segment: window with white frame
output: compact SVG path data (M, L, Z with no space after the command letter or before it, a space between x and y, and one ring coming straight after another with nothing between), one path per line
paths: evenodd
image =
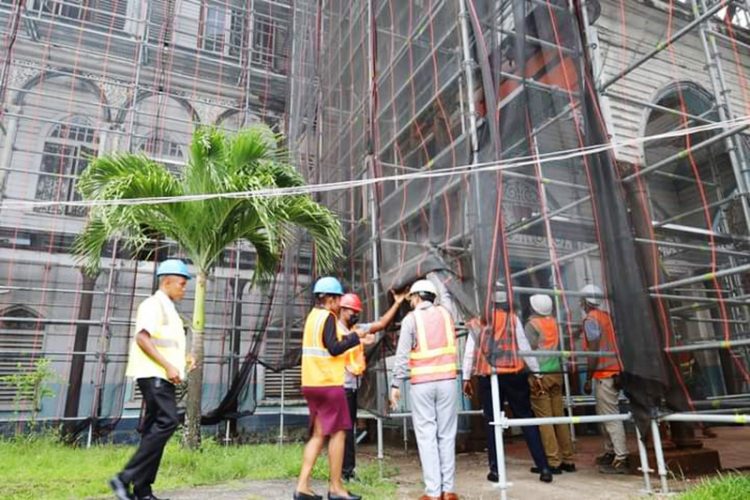
M40 358L42 353L44 337L43 327L39 326L39 316L36 312L24 305L13 305L0 313L0 380L3 376L32 371L34 367L34 362ZM14 405L17 396L16 389L12 384L0 381L0 408L8 408ZM31 395L20 395L20 401L28 399Z
M30 10L40 16L51 16L67 22L76 21L89 24L95 29L118 30L124 29L128 13L129 1L125 0L36 0L29 2Z
M221 3L215 3L204 0L201 3L201 20L200 25L199 48L209 52L226 55L232 57L239 57L243 45L244 23L244 12Z
M274 63L276 37L277 31L275 22L270 17L262 16L256 16L253 25L253 35L252 58L253 63L265 67L272 67Z
M91 159L96 157L98 146L98 135L95 128L88 119L78 116L73 116L68 122L55 124L44 144L35 197L36 200L59 201L67 202L76 201L82 199L76 188L76 179L88 165ZM78 206L42 206L34 209L38 212L57 214L62 214L79 217L86 215L86 208Z
M172 173L180 173L184 164L184 155L183 146L166 135L162 133L155 132L142 139L137 145L136 149L142 152L155 161L164 164Z

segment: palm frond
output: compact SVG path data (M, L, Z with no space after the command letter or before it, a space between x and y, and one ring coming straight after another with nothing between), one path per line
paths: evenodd
M279 259L294 227L300 227L308 231L317 246L319 270L331 270L340 256L343 239L340 225L334 214L307 196L275 197L224 198L186 202L99 206L92 209L90 221L75 243L75 253L89 271L97 271L100 254L108 239L117 237L132 250L141 251L154 232L178 243L201 270L208 271L233 242L244 239L256 248L257 258L254 281L260 283L265 282L277 272ZM203 126L195 132L188 163L182 176L175 176L163 166L141 155L117 154L95 159L81 176L78 185L84 199L101 200L172 197L181 195L232 192L305 185L303 178L287 161L287 154L280 146L282 139L265 125L255 125L230 136L215 128Z
M285 222L305 230L311 235L316 247L316 264L318 272L327 272L333 270L337 261L343 257L342 248L344 237L340 223L336 215L327 208L319 204L307 196L294 196L283 198L283 210Z

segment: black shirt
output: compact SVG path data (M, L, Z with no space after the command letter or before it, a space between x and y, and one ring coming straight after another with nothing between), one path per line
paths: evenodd
M323 342L325 347L332 356L338 356L360 343L359 337L353 332L344 337L339 341L337 337L336 321L334 315L330 314L326 320L323 333Z

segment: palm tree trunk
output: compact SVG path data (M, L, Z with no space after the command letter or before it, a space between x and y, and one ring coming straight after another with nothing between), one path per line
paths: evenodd
M201 402L203 379L203 372L205 313L205 304L207 275L205 271L199 271L197 275L193 317L193 327L192 351L197 367L188 375L187 408L183 445L190 449L199 449L201 440Z

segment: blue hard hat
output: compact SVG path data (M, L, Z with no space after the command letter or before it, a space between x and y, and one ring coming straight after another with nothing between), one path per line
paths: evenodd
M338 279L334 277L327 276L319 279L316 282L313 289L313 293L316 294L343 295L344 291L342 286Z
M157 271L157 276L172 275L184 276L187 280L192 278L187 266L182 260L176 259L167 259L159 264Z

